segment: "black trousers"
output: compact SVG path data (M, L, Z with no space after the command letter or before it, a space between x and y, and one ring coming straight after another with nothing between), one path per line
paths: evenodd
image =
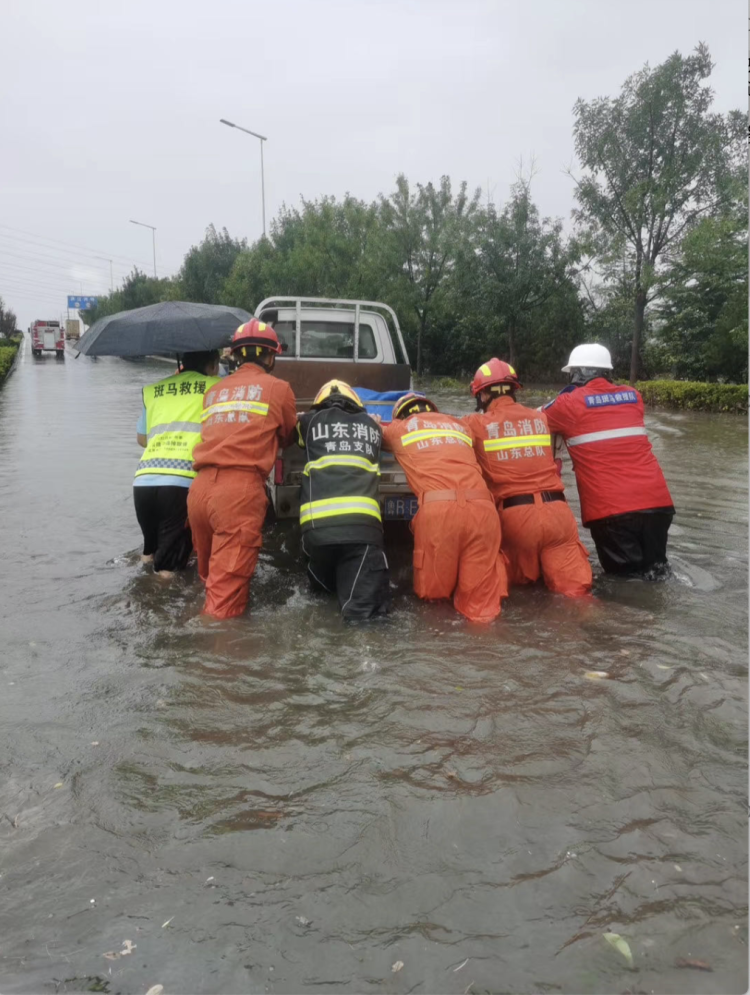
M390 593L388 565L384 550L379 544L346 544L316 545L305 551L309 556L308 573L314 587L337 594L343 617L351 619L367 619L375 615L386 614L390 606Z
M189 488L178 486L135 486L133 490L136 516L144 537L144 555L153 555L154 571L172 571L184 569L192 551L192 537L187 521L187 500Z
M589 526L601 565L608 574L642 574L651 580L668 575L669 569L666 552L668 531L674 515L674 509L658 509L660 510L632 512L591 522Z

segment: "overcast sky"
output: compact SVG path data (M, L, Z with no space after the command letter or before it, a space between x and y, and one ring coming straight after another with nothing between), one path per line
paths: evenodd
M1 0L0 9L0 292L25 329L31 319L61 316L67 293L107 292L110 257L117 283L135 262L151 273L151 232L128 223L132 218L155 226L158 275L175 273L188 246L200 240L209 222L254 241L261 233L259 141L218 123L222 116L269 137L265 147L267 218L284 202L346 192L367 199L391 190L399 171L421 183L448 174L503 202L522 156L538 160L533 192L543 214L570 218L573 186L562 170L573 160L572 109L575 99L617 94L624 78L647 62L657 65L676 49L686 54L701 40L707 42L716 66L712 79L717 110L746 106L747 10L742 0L247 0L129 0L123 3L81 0Z

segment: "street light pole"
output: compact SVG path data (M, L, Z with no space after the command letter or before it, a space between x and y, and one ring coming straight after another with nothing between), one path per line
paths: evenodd
M130 222L131 223L152 229L153 255L154 277L155 279L157 275L156 266L155 234L156 228L157 227L137 221L131 219Z
M261 177L262 197L262 214L263 236L266 237L266 222L265 199L264 174L263 144L268 138L259 134L249 129L240 126L225 119L220 119L220 123L244 132L260 140Z

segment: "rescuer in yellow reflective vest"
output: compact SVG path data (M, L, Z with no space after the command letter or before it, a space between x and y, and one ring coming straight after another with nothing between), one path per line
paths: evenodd
M189 488L196 474L193 468L193 449L200 440L204 393L219 381L219 351L185 353L183 358L181 372L143 388L143 409L137 428L137 440L145 450L136 471L134 486L135 512L144 537L142 563L153 563L155 572L163 577L171 577L174 571L184 569L192 551L191 533L187 523L187 498Z
M343 617L353 619L362 619L387 612L390 600L389 572L383 545L383 530L378 490L382 430L366 411L355 391L343 381L333 380L321 386L310 411L298 416L298 444L306 450L306 463L302 478L300 513L303 550L308 558L308 573L314 586L337 594Z

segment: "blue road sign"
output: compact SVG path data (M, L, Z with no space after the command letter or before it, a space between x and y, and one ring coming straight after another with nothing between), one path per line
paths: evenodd
M68 309L80 310L87 310L97 306L98 301L98 297L94 296L68 296L67 301L68 301L67 305Z

